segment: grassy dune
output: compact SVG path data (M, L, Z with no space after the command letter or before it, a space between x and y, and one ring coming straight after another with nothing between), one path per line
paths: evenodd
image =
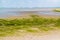
M55 9L52 11L56 12L60 12L60 9Z
M47 31L52 30L56 28L60 28L60 18L56 19L52 18L44 18L37 15L30 15L30 18L25 18L19 19L21 18L17 19L10 20L4 19L0 19L0 36L4 36L12 34L18 31L19 30L25 30L27 32L33 32L34 34L34 32Z

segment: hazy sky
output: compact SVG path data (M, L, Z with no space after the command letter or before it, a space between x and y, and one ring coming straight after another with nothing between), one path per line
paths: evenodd
M27 7L60 7L60 0L0 0L0 7L4 7L8 8L6 7L10 8L14 8Z

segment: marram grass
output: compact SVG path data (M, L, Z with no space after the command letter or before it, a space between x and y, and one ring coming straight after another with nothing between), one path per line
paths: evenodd
M30 14L31 18L26 18L18 19L8 20L4 19L0 19L0 36L4 36L7 35L12 34L19 30L26 30L28 32L37 32L38 30L38 32L42 30L44 31L48 31L53 29L56 28L60 28L60 18L56 19L50 18L44 18L40 17L37 15L31 15ZM33 29L31 28L37 28L39 30Z

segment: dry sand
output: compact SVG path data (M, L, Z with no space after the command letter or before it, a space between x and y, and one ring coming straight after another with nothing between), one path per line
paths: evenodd
M41 35L38 33L34 35L29 33L27 33L22 36L12 36L0 37L0 40L60 40L60 30L56 30L52 31L47 34Z

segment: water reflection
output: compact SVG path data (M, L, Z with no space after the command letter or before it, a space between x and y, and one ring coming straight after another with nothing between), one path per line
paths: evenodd
M41 14L44 15L51 15L60 16L60 12L53 12L52 9L29 9L31 10L27 9L22 9L24 10L18 9L12 9L14 10L10 9L2 9L4 10L0 10L0 18L4 18L10 16L20 16L22 14L32 14L30 13L41 15Z

